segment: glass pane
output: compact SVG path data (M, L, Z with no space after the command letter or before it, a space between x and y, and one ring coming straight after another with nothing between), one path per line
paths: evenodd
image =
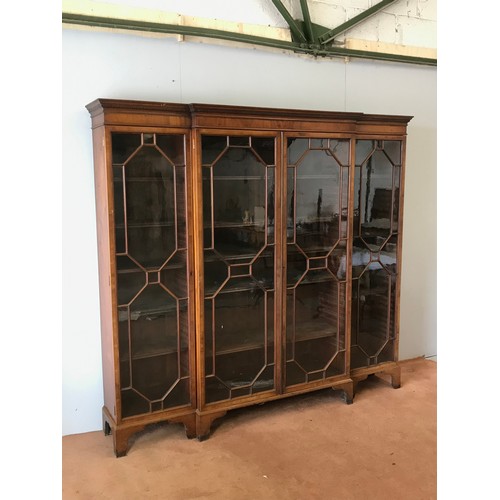
M398 237L397 235L393 235L384 246L381 250L379 254L379 261L388 272L392 274L397 274L397 253Z
M303 252L301 252L297 246L290 243L287 247L287 286L294 286L303 276L307 269L307 259Z
M392 232L398 232L399 228L399 215L400 199L399 190L401 179L401 167L394 167L394 189L393 206L392 217L393 215Z
M274 286L274 247L267 247L266 251L262 252L252 265L251 272L253 277L257 282L261 288L271 290Z
M123 166L119 167L113 167L113 182L114 204L115 234L115 249L117 253L126 253L125 220L124 189L123 176Z
M349 166L350 150L350 140L335 140L331 139L329 142L329 148L332 153L337 161L343 166L347 167Z
M254 256L266 244L264 227L267 219L266 214L266 168L261 164L250 150L238 148L229 148L219 161L214 165L213 188L214 247L221 255L234 256Z
M185 165L185 145L184 143L185 139L184 135L170 135L156 134L156 144L159 148L168 158L174 165Z
M345 283L340 284L323 276L323 282L310 282L287 292L287 300L286 385L291 385L316 379L342 374L342 371L336 371L336 367L340 366L345 367ZM315 378L311 378L313 372L322 372ZM340 363L335 360L342 357ZM334 367L330 366L335 362Z
M150 133L143 133L142 136L143 144L148 144L153 145L154 143L154 138L155 140L154 134Z
M216 340L215 354L220 354L226 351L238 350L257 346L265 342L265 294L261 289L254 290L236 291L232 293L221 293L215 300L215 319L214 324Z
M293 385L343 374L345 370L345 293L349 176L349 167L341 167L341 163L349 164L349 141L326 139L297 140L289 139L286 207L290 207L287 226L287 246L286 361L286 385ZM290 167L290 160L296 161L294 168Z
M163 268L160 274L160 283L174 296L179 299L187 298L188 294L187 265L187 250L178 250Z
M269 322L273 322L274 306L269 299L274 293L267 293L259 288L243 289L245 282L249 287L251 280L229 280L227 290L220 294L213 300L206 300L205 317L205 368L208 378L214 376L218 382L206 386L206 396L207 402L217 401L219 397L224 399L253 394L254 389L262 390L273 389L274 385L273 369L269 379L263 380L260 374L274 363L273 338L274 333L268 326ZM221 383L227 390L221 391ZM234 281L234 289L230 286Z
M214 294L227 279L229 275L229 266L222 260L218 254L210 250L205 250L204 257L204 273L205 295L210 296Z
M393 196L395 195L393 187L393 166L383 151L375 151L365 164L361 168L362 181L360 187L360 204L361 208L360 217L360 232L362 237L367 238L371 238L378 237L377 245L380 246L387 238L391 233L391 215L394 207Z
M129 313L127 307L120 307L118 310L118 333L119 341L120 363L120 384L122 388L129 387L131 382L130 375L130 352L129 329Z
M274 137L261 138L236 136L218 138L208 136L201 139L208 152L202 154L211 167L203 167L204 266L205 298L205 357L206 403L252 395L255 391L270 390L274 388L274 326L274 229L275 208L274 203L274 168L266 165L274 165Z
M333 157L323 150L314 150L308 152L297 166L295 202L296 206L296 242L306 253L316 250L325 250L332 247L339 238L340 190L340 167Z
M188 376L189 372L188 343L188 309L187 300L177 301L159 285L151 285L146 287L128 308L120 308L119 313L120 335L120 355L125 362L121 366L122 374L121 379L123 387L131 387L122 403L123 414L129 416L142 412L148 412L189 403L189 389ZM159 405L152 402L162 400ZM130 324L130 342L128 341L129 329ZM181 377L185 382L178 382ZM149 402L147 407L143 401Z
M113 164L123 164L137 149L141 144L141 134L137 133L133 134L125 133L112 133L112 160Z
M203 136L202 141L202 165L209 165L213 163L225 149L228 141L226 136Z
M178 306L179 318L178 323L179 341L178 345L179 353L179 376L182 378L189 378L190 371L189 362L189 304L187 299L185 300L178 300Z
M229 141L229 146L238 146L249 147L250 145L250 138L247 136L230 136L228 137Z
M275 142L273 137L251 137L251 145L253 150L259 158L261 162L267 165L275 165Z
M288 141L287 157L288 165L292 165L296 164L309 147L309 140L304 138L289 138Z
M292 167L293 168L287 168L287 187L286 210L286 217L287 243L295 243L295 191L296 169Z
M358 141L356 145L356 164L355 181L355 209L352 266L353 283L351 329L351 368L357 368L373 365L381 362L394 360L395 318L395 304L398 260L398 217L400 193L400 182L401 166L396 166L401 160L401 141Z
M343 167L341 172L342 176L341 206L340 221L340 238L347 238L347 232L349 224L349 211L348 207L349 203L349 167Z
M140 358L132 361L132 367L133 387L142 395L150 401L162 398L166 394L167 390L173 386L177 380L177 358L171 354L166 355L157 356L149 358Z
M126 389L121 391L122 401L122 416L127 417L150 412L150 403L148 399L133 389Z
M268 224L267 235L267 241L270 245L274 243L274 233L275 211L275 186L274 171L274 167L268 167L267 170L267 211L267 220ZM264 221L261 221L263 226Z
M204 248L213 248L213 243L212 230L213 226L212 222L213 210L212 212L213 200L212 187L213 183L212 178L212 168L202 168L202 186L204 203L203 204L203 229Z
M116 247L117 291L119 332L120 372L123 417L189 404L189 314L187 269L186 186L183 135L131 134L112 134L113 160L124 165L114 168Z
M148 285L130 306L131 344L132 356L142 357L165 352L172 352L177 350L178 327L177 320L177 301L159 285Z
M185 174L186 176L186 171L185 167L175 167L175 187L176 203L175 207L176 227L176 232L177 248L182 249L187 248L187 206L186 183Z
M387 155L391 161L394 165L401 166L401 141L384 141L384 150Z
M351 362L352 368L372 365L378 362L377 357L388 341L391 335L390 328L390 319L392 293L390 293L395 281L387 271L377 261L369 265L358 279L354 280L353 286L355 303L352 312L353 316L352 321L353 328L351 333L352 343L352 351L356 351Z
M327 268L335 278L339 281L346 281L346 274L347 244L347 240L341 240L335 248L329 255L327 259Z
M377 141L371 140L357 140L356 143L356 166L362 166L376 149Z
M176 249L176 236L175 219L176 213L175 198L174 169L166 159L156 149L144 147L125 165L126 206L128 253L143 266L150 268L160 267Z
M118 305L123 305L127 304L139 293L146 283L146 273L135 263L129 258L125 256L117 256L116 260L117 274L117 287Z

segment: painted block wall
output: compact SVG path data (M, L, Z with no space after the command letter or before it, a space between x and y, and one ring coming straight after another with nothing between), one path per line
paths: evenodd
M63 115L62 119L63 177L63 435L101 429L102 389L95 206L90 118L84 105L99 97L187 102L198 102L415 115L409 126L403 252L400 359L436 354L436 260L435 256L436 162L436 68L390 63L335 60L316 60L310 57L256 50L177 41L173 38L160 39L120 34L64 29L62 36Z
M436 8L437 0L400 0L388 6L371 18L349 30L339 38L340 41L349 38L383 42L420 47L437 48L437 17ZM309 0L312 21L330 27L335 27L361 13L378 2L374 0ZM290 4L294 6L297 16L300 16L300 3L292 0Z
M420 47L437 48L437 0L400 0L388 6L371 18L352 28L338 38L338 42L350 38ZM239 0L228 3L224 0L197 1L173 0L107 0L106 3L148 9L154 9L178 13L182 15L287 28L287 23L270 0ZM377 3L377 0L307 0L312 22L331 29L351 19ZM303 19L299 0L281 0L294 19Z

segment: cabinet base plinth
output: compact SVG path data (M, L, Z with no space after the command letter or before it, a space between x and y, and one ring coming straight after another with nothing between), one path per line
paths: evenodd
M354 393L354 382L351 380L335 386L334 385L333 390L339 390L343 391L343 395L342 396L346 404L348 404L348 405L353 403Z
M196 414L196 436L199 441L203 441L207 439L210 435L212 423L217 419L223 417L228 412L224 411L217 412L204 414Z
M397 389L401 387L401 368L397 362L389 363L376 366L358 369L352 372L351 373L351 377L354 383L354 392L355 394L358 383L362 381L372 377L379 373L385 373L391 377L391 384L394 389Z
M193 438L197 436L196 425L196 420L194 412L189 414L173 417L164 417L159 419L145 420L142 422L129 422L122 424L117 424L105 406L103 409L103 431L106 436L111 434L113 438L113 447L116 458L126 456L129 448L129 438L135 434L144 430L149 425L157 424L162 422L177 423L184 424L187 438Z

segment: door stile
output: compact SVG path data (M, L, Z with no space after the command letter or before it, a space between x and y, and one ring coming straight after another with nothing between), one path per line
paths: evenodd
M196 308L197 296L197 291L196 280L197 276L196 269L195 227L196 221L196 207L194 199L194 193L195 175L196 167L195 162L196 156L193 150L189 145L193 144L191 131L187 130L185 134L186 168L186 198L187 212L186 223L187 227L188 257L189 314L189 355L190 377L190 393L191 407L195 409L197 405L197 395L196 391L197 383L197 375L198 371L196 365L197 358L196 353L196 349L197 341L196 337L198 329L196 325L196 319L198 316Z
M112 150L112 131L104 129L106 127L100 127L94 130L94 140L97 146L97 150L94 161L97 163L99 149L101 146L105 156L104 173L99 175L99 179L103 184L101 189L106 189L106 195L107 205L106 209L108 235L107 233L108 254L106 257L106 267L109 271L108 284L104 276L99 278L104 281L104 290L109 284L110 291L111 313L112 332L110 332L112 337L113 349L112 353L115 373L114 379L114 392L115 404L108 406L108 409L113 412L112 416L116 419L116 423L121 423L122 419L122 398L120 380L120 368L119 339L117 287L116 255L115 232L115 205L113 183ZM103 352L107 352L108 346L103 345ZM105 373L105 382L107 382Z
M399 342L400 320L400 303L401 281L402 259L403 227L404 194L405 183L406 144L406 136L401 139L401 168L399 184L399 201L398 224L398 235L397 258L397 275L395 305L395 316L394 320L395 324L395 328L394 357L394 361L398 362L399 356Z
M197 409L201 410L205 404L204 356L205 345L204 338L204 276L203 253L203 223L202 198L202 179L201 156L201 135L198 129L193 131L191 154L192 154L193 203L193 237L194 241L193 250L194 259L195 307L196 320L195 325L196 350L195 354L196 366L195 372L197 391L196 399L197 403Z
M348 217L347 240L346 265L346 278L347 282L346 286L345 311L346 316L345 321L345 340L346 374L350 376L351 342L352 288L352 268L351 263L352 261L354 225L355 170L356 160L355 156L356 146L356 139L351 136L350 144L349 179L348 204Z
M284 349L286 338L284 315L286 303L283 296L286 292L286 283L284 283L286 275L286 266L284 258L286 251L286 216L284 215L286 210L285 195L286 191L285 178L284 144L284 135L282 131L276 138L275 145L275 161L276 165L275 182L275 243L276 247L275 254L275 360L275 386L277 394L283 394L284 390L284 372L285 368L284 357Z

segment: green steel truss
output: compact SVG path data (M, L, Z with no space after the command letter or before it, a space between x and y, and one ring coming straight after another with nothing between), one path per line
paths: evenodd
M334 38L378 12L383 8L397 0L383 0L355 17L335 28L331 29L312 23L308 9L307 0L299 0L304 20L294 20L286 8L280 0L271 0L290 27L292 41L284 41L271 38L206 28L158 23L142 21L74 14L62 12L62 22L67 24L135 31L160 33L212 38L241 43L245 43L307 54L317 57L344 57L399 62L433 66L437 66L437 59L343 48L333 44Z

